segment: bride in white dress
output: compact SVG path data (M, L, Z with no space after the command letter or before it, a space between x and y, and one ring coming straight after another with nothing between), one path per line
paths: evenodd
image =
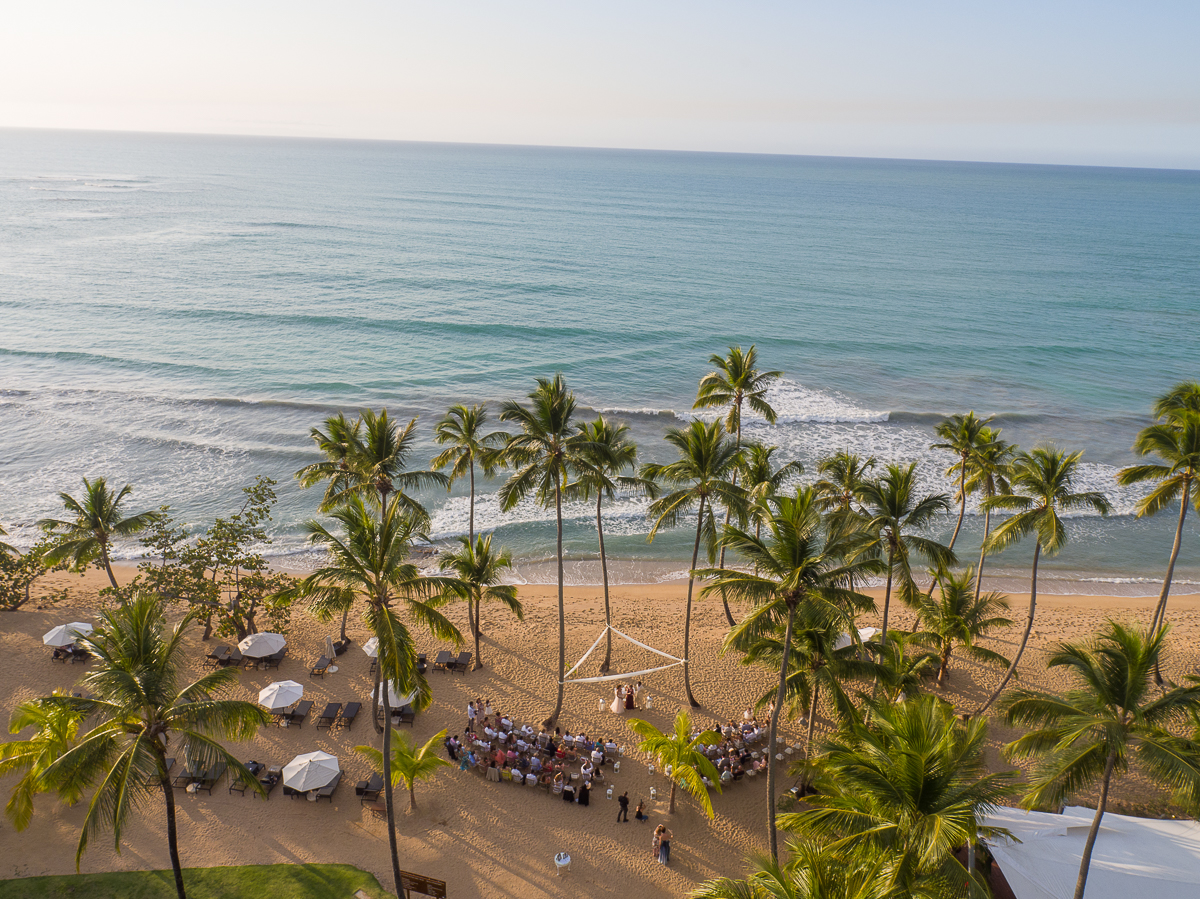
M614 690L614 699L610 707L610 711L614 714L622 714L624 706L624 698L622 694L623 686L619 684Z

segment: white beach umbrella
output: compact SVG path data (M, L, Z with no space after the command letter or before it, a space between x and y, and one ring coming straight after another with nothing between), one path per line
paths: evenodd
M398 709L413 702L417 696L417 692L414 691L404 696L397 696L393 684L389 681L387 684L389 706L393 709ZM382 691L373 691L378 705L382 705Z
M72 644L80 637L87 637L94 631L93 626L87 623L79 622L74 622L57 626L43 636L43 641L45 645L56 647L62 647Z
M293 789L303 792L327 786L340 771L337 757L321 751L316 751L297 756L283 768L283 784Z
M238 648L244 657L259 658L271 655L283 649L286 645L286 638L282 635L274 633L256 633L248 636L238 643Z
M841 634L835 643L834 650L841 650L851 645L852 640L849 634ZM879 631L875 628L868 627L859 630L859 637L864 642L871 640Z
M378 637L372 637L361 646L366 655L371 658L376 658L378 650Z
M294 681L288 680L280 682L273 682L259 692L258 697L259 703L268 709L279 709L287 707L297 702L303 697L304 689L302 685Z

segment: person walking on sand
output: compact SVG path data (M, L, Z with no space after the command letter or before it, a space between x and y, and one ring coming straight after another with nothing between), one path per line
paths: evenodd
M670 854L670 846L673 835L671 831L661 824L655 830L657 853L657 858L660 864L664 865L669 864Z
M618 797L619 809L617 820L619 824L623 819L625 823L629 823L628 811L629 805L629 800L627 790Z

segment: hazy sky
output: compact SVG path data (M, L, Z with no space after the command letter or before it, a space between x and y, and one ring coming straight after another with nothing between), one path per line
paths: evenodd
M210 0L188 4L146 0L62 0L7 4L0 66L0 126L199 132L1170 166L1200 168L1200 2L1124 2L861 2L581 2L345 0L335 3L300 0Z

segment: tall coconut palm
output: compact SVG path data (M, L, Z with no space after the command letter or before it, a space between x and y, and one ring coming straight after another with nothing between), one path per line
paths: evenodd
M500 417L502 421L515 423L521 431L509 437L501 455L502 464L515 470L499 492L501 508L507 511L532 494L545 508L551 505L555 508L559 638L557 699L554 710L546 720L547 726L553 725L561 714L565 682L565 616L562 506L564 489L576 467L576 455L582 447L573 420L576 403L575 396L567 387L562 375L558 372L553 379L539 378L537 388L527 396L531 404L527 407L515 401L504 402Z
M708 424L694 420L687 428L669 428L664 439L676 449L679 460L666 464L646 464L640 471L642 478L676 489L652 503L648 513L654 521L648 540L652 542L661 528L675 527L694 509L696 514L696 533L689 577L684 627L683 666L686 696L692 707L700 706L691 691L689 657L691 616L694 584L701 543L706 545L706 557L710 564L715 560L717 530L713 509L716 502L728 507L741 503L745 493L732 482L741 456L735 443L727 437L720 422Z
M29 700L18 705L11 716L9 728L11 735L30 727L35 729L28 739L0 743L0 777L10 774L22 774L14 787L5 811L17 831L25 830L33 818L35 794L54 789L44 776L51 764L74 745L84 714L76 708L56 702ZM64 801L72 805L81 799L84 791L81 787L59 795Z
M1036 611L1038 566L1041 555L1055 556L1068 542L1068 530L1059 512L1091 510L1107 516L1110 506L1103 494L1093 491L1074 492L1082 451L1070 453L1051 447L1038 447L1028 453L1019 453L1012 463L1010 477L1013 488L1022 492L996 496L984 501L986 508L1008 511L1014 513L994 530L988 543L989 551L1002 551L1030 535L1036 536L1031 573L1030 601L1025 629L1016 654L999 684L976 714L981 716L997 699L1017 669L1033 626Z
M324 546L330 558L301 582L299 590L319 610L323 603L331 603L340 611L347 589L364 599L364 621L377 641L377 666L374 696L382 703L384 724L391 725L390 686L397 696L416 694L412 705L419 711L431 702L429 686L417 667L417 653L413 635L397 614L397 603L410 617L438 638L461 646L461 633L438 609L438 597L461 585L453 578L426 576L407 558L414 539L421 535L419 522L399 493L393 493L384 503L377 519L362 495L349 495L333 511L331 516L341 528L337 534L315 520L305 524L311 544ZM394 881L399 893L401 883L390 770L392 729L376 721L376 731L382 733L386 810Z
M310 436L324 458L320 461L305 466L295 473L295 477L303 488L308 488L326 481L326 490L320 507L323 512L335 507L339 498L354 486L356 480L351 463L354 454L361 441L362 419L349 420L343 411L324 420L325 432L314 426L310 431Z
M390 769L390 776L393 787L403 783L409 793L410 802L409 811L416 810L415 789L416 782L430 779L440 767L450 766L450 762L437 754L438 748L446 737L446 729L441 730L418 748L415 741L395 728L391 745L391 765L384 766L382 751L367 744L356 746L355 751L372 761L373 765L386 779L389 775L385 768Z
M939 686L943 686L949 673L951 656L956 646L961 646L963 654L983 663L1007 666L1010 661L1000 654L979 645L978 641L996 629L1012 626L1013 622L1004 616L1009 610L1007 597L996 590L978 597L973 569L969 567L958 574L946 573L937 581L940 588L939 598L922 597L918 610L924 631L914 636L920 641L937 649L939 659L937 681Z
M849 545L825 528L813 488L800 488L794 496L773 499L766 540L726 525L719 541L755 568L753 572L707 568L692 574L713 580L703 590L701 595L727 594L754 604L749 614L726 635L725 647L745 649L782 627L783 635L776 699L768 731L768 757L775 756L779 716L785 704L794 630L798 612L840 632L853 626L853 612L874 605L867 597L851 592L846 586L852 573L871 567L871 562L846 563ZM768 767L768 828L772 858L779 857L775 825L775 768ZM809 708L815 709L817 697L813 696Z
M864 509L861 540L858 553L885 559L887 573L880 642L886 644L889 619L890 601L894 582L899 581L899 596L909 607L917 604L920 593L913 576L913 556L923 559L933 568L937 569L953 565L956 560L952 550L934 540L921 536L920 532L930 524L936 515L949 511L949 498L945 493L917 496L916 462L904 467L892 463L881 478L865 482L859 487L858 498Z
M437 443L448 447L431 461L431 467L435 471L450 467L448 487L464 476L469 478L469 522L468 539L470 544L475 544L475 473L477 464L489 476L495 473L495 454L503 445L508 436L502 431L484 432L489 420L485 405L479 404L468 407L460 404L450 407L445 416L435 425L434 438Z
M1165 611L1171 587L1175 565L1180 551L1185 521L1189 503L1200 512L1200 412L1182 410L1173 412L1167 419L1143 429L1138 435L1133 449L1140 455L1158 457L1162 462L1131 466L1121 470L1117 476L1118 483L1126 486L1143 483L1153 483L1157 486L1139 502L1136 510L1138 517L1153 516L1175 501L1179 502L1179 513L1171 551L1158 603L1150 627L1155 630L1165 619Z
M611 626L611 608L602 512L602 503L605 498L613 499L619 490L652 497L657 496L657 487L653 482L639 477L623 475L623 471L636 469L637 447L628 437L629 426L611 424L601 414L594 422L577 424L581 447L576 459L578 476L567 488L567 494L572 498L586 501L595 498L597 527L604 594L606 629ZM612 640L611 630L606 630L606 656L600 668L600 672L608 672L611 664Z
M746 494L745 501L749 522L754 524L756 536L761 534L762 525L769 519L771 512L768 500L778 496L784 485L803 474L803 464L796 460L776 466L772 458L780 449L776 446L769 446L756 442L749 442L744 445L744 450L740 467L740 480Z
M680 709L676 716L673 733L664 733L648 722L640 719L631 719L628 723L631 730L641 738L639 750L648 753L671 780L669 796L668 813L675 814L676 785L681 785L698 800L707 816L712 819L715 815L709 791L721 792L719 773L700 747L721 743L721 735L713 730L706 730L693 737L691 720L686 710ZM704 784L704 777L709 779L711 786Z
M845 729L824 741L818 761L817 795L807 799L810 810L780 815L780 827L847 853L886 853L890 860L887 873L895 880L884 884L910 896L922 878L935 877L959 894L971 882L973 895L987 896L986 887L974 872L968 873L953 855L955 849L992 832L979 823L981 817L1012 793L1011 772L989 774L985 753L987 742L986 721L959 722L950 705L928 694L902 702L870 703L865 722L854 719Z
M1166 629L1139 631L1112 622L1088 643L1062 643L1046 662L1049 667L1067 669L1076 685L1063 695L1023 689L1015 692L1003 703L1008 723L1033 729L1004 748L1009 759L1033 761L1029 791L1021 804L1027 808L1061 804L1063 799L1099 783L1099 803L1083 851L1074 897L1083 899L1092 853L1106 808L1111 779L1126 772L1133 756L1141 769L1194 809L1200 798L1200 745L1175 733L1180 725L1200 714L1200 681L1161 692L1152 680L1166 636Z
M782 865L768 856L755 854L749 858L749 871L746 879L720 878L704 882L690 894L690 899L901 899L901 893L890 887L889 858L884 852L866 856L834 851L828 846L813 840L795 839L788 844L788 861ZM939 894L932 892L911 892L909 896L933 897Z
M983 573L991 531L992 509L985 501L998 495L1011 493L1011 486L1007 478L1015 450L1014 446L1000 439L1001 428L988 428L988 435L980 437L984 445L973 454L969 461L965 488L968 494L979 493L983 499L984 525L978 565L976 569L975 597L978 602L982 587Z
M442 571L450 574L456 579L449 592L468 603L468 608L474 606L473 619L477 625L473 630L475 653L474 671L484 667L481 655L480 641L482 606L483 601L494 601L505 605L519 620L523 620L523 609L516 586L503 584L501 579L512 569L512 555L508 552L492 548L492 535L479 535L473 544L465 537L459 537L460 549L442 552L439 564Z
M893 628L889 630L886 642L879 640L869 640L863 645L876 659L869 671L875 683L874 689L880 701L895 702L914 697L923 692L925 683L937 670L939 660L937 655L930 651L910 651L917 642L911 633ZM859 697L868 704L872 697L860 690Z
M939 423L935 428L935 433L943 442L933 444L931 448L947 450L958 457L957 461L946 470L947 477L957 479L956 498L960 506L956 523L948 548L953 550L964 520L968 493L967 481L973 458L990 447L992 431L989 426L993 418L979 419L972 410L966 414L955 414ZM931 582L930 594L934 586Z
M840 451L819 461L817 470L822 477L813 485L821 501L822 511L847 515L854 512L861 488L870 480L870 475L877 463L875 457L863 458L856 454L846 451Z
M774 424L778 414L765 398L768 388L783 375L782 371L761 372L757 368L757 349L752 345L747 352L739 346L730 346L728 356L713 354L709 360L715 369L704 376L699 383L694 409L728 408L724 420L727 433L735 435L736 446L740 449L742 442L742 421L743 405L747 405L769 423ZM730 627L735 624L726 598L722 595L723 610ZM724 522L727 526L731 521L732 507L726 505ZM719 560L719 567L724 569L724 550ZM739 472L733 473L733 484L737 485Z
M48 565L55 565L65 561L79 570L97 560L102 564L114 589L120 588L111 567L110 548L113 540L135 536L162 517L158 511L147 511L125 516L121 505L133 488L128 484L115 494L109 488L104 477L89 481L83 477L85 491L81 501L64 492L58 493L65 510L75 517L68 519L43 519L37 524L56 540L44 557Z
M250 740L270 718L257 704L223 697L238 683L237 669L215 669L182 688L178 679L188 660L183 636L198 616L189 611L173 629L168 626L164 609L153 595L139 593L123 607L104 613L97 629L82 642L97 659L79 685L91 698L46 697L43 703L77 710L96 724L46 770L46 780L68 796L98 783L86 811L76 856L77 868L92 835L111 829L118 850L131 813L159 789L165 801L168 845L178 899L186 899L179 852L174 796L166 760L173 744L206 768L221 763L261 794L257 780L220 741Z

